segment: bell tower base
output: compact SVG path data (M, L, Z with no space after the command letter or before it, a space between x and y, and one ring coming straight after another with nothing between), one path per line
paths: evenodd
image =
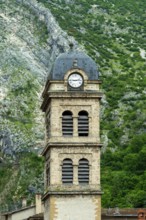
M48 195L48 197L45 201L44 206L45 206L44 215L44 219L51 220L101 220L101 196L99 195Z

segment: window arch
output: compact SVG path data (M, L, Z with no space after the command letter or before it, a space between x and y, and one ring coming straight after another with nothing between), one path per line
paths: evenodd
M89 132L89 123L88 112L84 111L80 111L78 115L78 136L88 136Z
M89 184L89 162L88 160L83 158L84 159L80 159L79 161L78 172L78 180L79 184Z
M62 168L62 183L65 184L72 184L73 182L73 165L72 160L67 158L68 159L64 159L63 161Z
M72 112L70 111L64 111L62 115L62 132L63 136L72 136L73 134L73 121Z

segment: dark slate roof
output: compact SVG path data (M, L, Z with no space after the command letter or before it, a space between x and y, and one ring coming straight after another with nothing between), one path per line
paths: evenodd
M54 64L49 77L52 80L63 80L66 72L71 69L78 68L82 70L88 75L88 79L91 80L98 80L99 74L96 64L89 56L82 52L78 51L71 50L67 52L60 55L59 55Z

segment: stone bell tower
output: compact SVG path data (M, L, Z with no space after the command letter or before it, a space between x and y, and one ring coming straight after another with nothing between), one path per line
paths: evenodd
M98 78L99 76L95 62L88 56L82 52L71 50L69 52L61 54L56 60L50 74L43 93L43 102L41 108L45 112L46 126L46 145L43 151L43 155L45 158L45 193L43 197L44 205L44 220L101 220L101 199L100 176L100 150L101 146L100 139L100 123L99 119L100 101L102 94L99 89L100 82Z

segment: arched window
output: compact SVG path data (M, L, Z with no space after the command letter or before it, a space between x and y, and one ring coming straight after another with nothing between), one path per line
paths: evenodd
M79 160L78 173L78 180L79 184L88 184L89 182L89 163L87 159L81 159Z
M84 111L80 111L78 115L78 136L88 136L89 132L89 123L88 112Z
M63 160L62 169L62 183L65 184L72 184L73 182L73 167L72 160L70 159L65 159Z
M63 112L62 117L62 132L63 136L72 136L73 134L73 121L72 112L68 111L64 111L66 112Z
M50 137L50 133L51 125L50 127L51 122L50 124L51 118L50 107L46 116L46 133L48 137Z
M46 165L46 185L49 186L50 184L50 166L48 162Z

